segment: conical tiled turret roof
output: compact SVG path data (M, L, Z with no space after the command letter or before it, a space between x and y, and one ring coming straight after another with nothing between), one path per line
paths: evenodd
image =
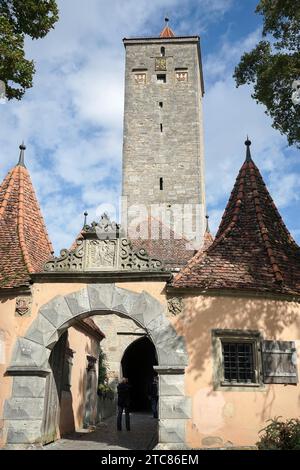
M0 288L9 288L27 285L29 281L29 274L35 272L41 271L44 263L51 257L52 246L50 242L39 206L31 181L29 173L25 166L24 159L25 146L21 145L19 162L7 175L0 187Z
M291 236L284 223L269 193L258 169L251 157L250 150L251 143L248 139L245 143L247 147L246 160L240 170L215 239L209 248L203 252L193 264L189 263L174 279L173 286L178 288L193 287L208 289L242 289L260 292L271 292L296 295L300 295L300 249Z

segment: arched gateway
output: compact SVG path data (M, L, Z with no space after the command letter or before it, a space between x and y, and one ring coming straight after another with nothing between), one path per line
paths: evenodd
M160 378L160 388L159 407L160 411L159 430L159 443L170 448L175 445L184 445L186 421L190 416L190 400L184 395L184 371L187 364L187 356L183 338L178 335L167 318L164 306L147 292L138 293L118 287L111 283L91 284L80 290L64 296L57 296L40 308L38 315L24 337L18 338L7 373L14 376L12 394L11 398L6 401L4 416L7 432L7 443L11 445L43 442L43 424L45 420L45 401L46 379L51 372L49 358L51 351L62 334L79 319L94 315L104 315L113 313L133 320L144 329L156 348L158 359L157 371Z

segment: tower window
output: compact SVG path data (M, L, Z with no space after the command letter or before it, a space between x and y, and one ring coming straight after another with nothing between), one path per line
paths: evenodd
M160 131L162 134L163 130L163 125L164 124L160 123Z
M158 74L157 77L157 82L162 83L166 83L166 74Z
M163 190L163 179L161 176L159 182L160 180L160 190Z
M161 100L159 103L159 107L162 108L163 108L163 103Z
M165 47L161 47L161 57L165 57Z

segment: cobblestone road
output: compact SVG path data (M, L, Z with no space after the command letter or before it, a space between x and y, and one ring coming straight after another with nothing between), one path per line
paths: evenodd
M43 447L46 450L129 450L146 450L151 449L157 444L157 420L153 419L150 414L143 414L131 413L131 429L129 432L125 429L121 431L116 431L116 416L109 418L100 424L94 432L88 432L85 430L79 431L69 436Z

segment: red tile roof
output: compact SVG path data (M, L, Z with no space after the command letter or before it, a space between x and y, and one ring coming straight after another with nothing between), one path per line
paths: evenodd
M198 253L188 265L173 280L173 287L180 288L227 289L241 289L260 292L270 292L295 295L300 295L300 249L291 236L284 223L268 191L258 169L251 158L249 146L251 142L247 141L247 158L240 170L215 239L206 251Z
M186 238L177 238L173 230L162 224L160 220L150 217L147 222L148 232L148 239L136 238L131 238L130 241L134 250L144 249L151 258L163 261L165 269L171 269L180 268L186 265L189 260L195 255L195 249L189 247L188 242ZM77 240L83 239L83 229L78 235L72 244L70 249L75 250ZM204 244L208 243L208 239L205 234L204 240ZM210 233L209 236L208 234L209 240L213 239ZM154 233L157 239L152 238Z
M168 38L175 37L175 35L171 28L169 26L165 26L163 30L161 31L160 36L160 37L164 38Z
M165 18L165 26L161 32L160 35L161 38L170 38L175 37L175 35L171 28L168 26L169 18Z
M0 187L0 288L9 288L27 285L29 281L29 274L35 272L41 271L44 263L51 257L52 246L50 242L39 206L31 181L29 173L22 162L20 156L20 162L7 175Z
M195 253L195 249L190 247L187 239L183 237L180 238L176 236L175 232L166 225L165 225L159 220L153 217L149 217L147 224L148 224L148 239L136 238L130 238L134 250L145 249L150 257L163 261L166 269L173 269L180 268L186 265L187 263Z

